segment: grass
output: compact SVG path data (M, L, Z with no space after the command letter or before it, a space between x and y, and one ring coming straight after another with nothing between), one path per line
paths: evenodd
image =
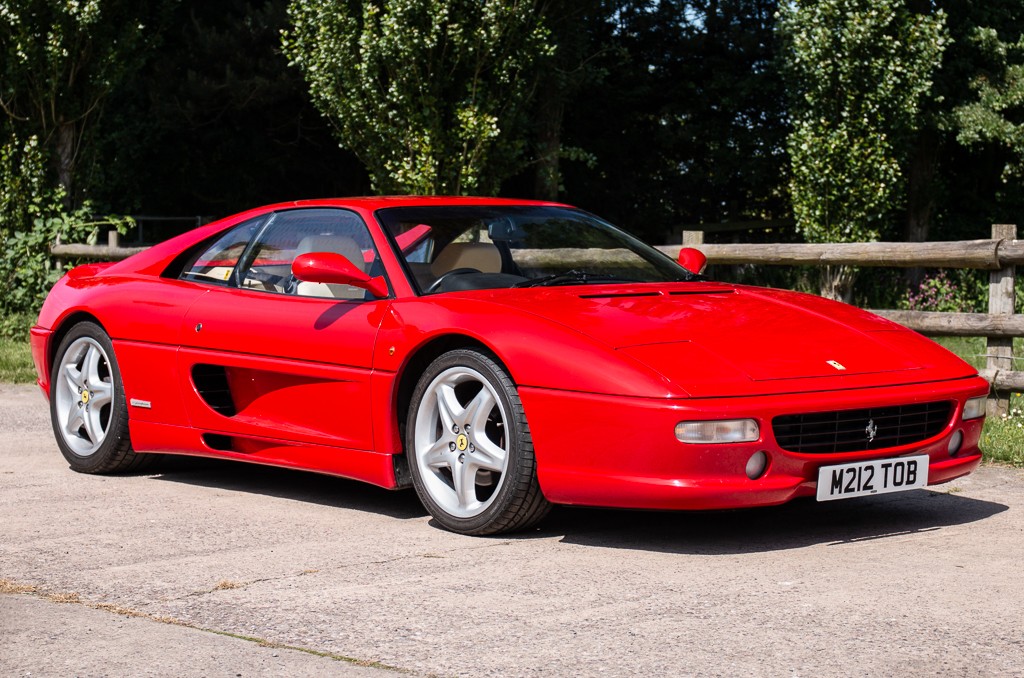
M35 379L36 375L32 360L28 339L13 339L5 337L0 337L0 382L11 383L32 383Z
M1011 394L1009 413L1004 417L992 417L986 421L981 441L981 446L986 461L1003 463L1018 467L1024 467L1024 394ZM984 368L986 356L986 339L978 337L942 337L935 340L979 369ZM1016 338L1014 342L1014 356L1024 355L1024 339ZM1015 369L1023 369L1024 358L1014 358Z

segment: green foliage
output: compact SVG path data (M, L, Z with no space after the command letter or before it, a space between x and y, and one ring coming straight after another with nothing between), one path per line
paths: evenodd
M294 0L288 9L294 26L283 34L283 49L307 79L315 105L335 123L341 144L353 151L368 168L374 191L429 194L491 193L523 164L524 139L522 135L524 115L539 64L554 52L533 1L515 0L367 0L358 12L347 0Z
M0 315L37 312L48 291L65 271L57 268L48 248L58 240L71 243L95 244L101 227L113 227L123 234L134 224L130 218L112 216L96 219L90 216L91 206L88 202L76 210L67 213L61 206L62 194L58 191L46 198L35 196L29 210L33 218L31 229L8 232L0 246L0 284L5 292L0 299ZM5 324L2 330L8 332L13 331Z
M925 277L916 290L908 291L906 297L900 301L899 308L916 311L965 313L972 312L983 312L987 301L988 290L983 277L986 273L968 269L948 270L942 269L932 275Z
M959 107L955 110L956 120L959 126L957 139L966 146L978 145L984 142L992 142L1010 151L1010 158L1003 168L1002 177L1004 182L1024 180L1024 91L1024 35L1015 42L1005 42L999 39L997 31L992 28L976 28L971 40L996 64L993 72L985 73L974 79L971 86L977 91L977 100Z
M986 460L1007 464L1017 467L1024 467L1024 398L1019 394L1013 394L1011 398L1009 412L997 418L990 418L986 421L980 444Z
M942 12L932 16L911 13L903 0L805 0L781 5L779 30L785 42L784 59L790 98L793 129L788 144L792 168L791 190L794 215L799 229L809 242L877 241L892 211L900 204L903 175L901 168L907 136L914 130L921 100L931 87L931 75L938 65L947 39Z
M0 240L5 240L13 232L26 229L39 209L39 198L46 190L44 158L39 146L37 137L33 136L22 143L13 133L0 148Z
M77 0L66 2L47 0L0 0L0 107L10 124L27 127L56 160L58 180L69 198L84 135L97 116L104 98L137 64L136 56L150 34L138 18L141 7L149 3L135 0Z

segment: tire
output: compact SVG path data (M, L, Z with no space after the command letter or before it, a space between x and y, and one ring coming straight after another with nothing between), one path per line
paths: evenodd
M505 369L494 356L481 350L459 349L443 354L429 366L419 380L413 394L406 427L406 449L414 487L423 505L442 527L453 532L469 535L486 535L525 529L539 522L551 509L538 484L531 435L517 390Z
M139 455L132 450L129 437L127 403L111 340L97 323L82 322L73 326L60 343L50 375L50 410L52 427L60 450L74 471L91 474L114 473L139 470L153 461L152 455Z

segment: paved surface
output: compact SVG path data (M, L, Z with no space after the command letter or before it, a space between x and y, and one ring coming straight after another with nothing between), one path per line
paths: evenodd
M71 473L53 442L43 398L31 387L0 387L0 675L395 675L394 668L413 675L608 676L653 675L1024 675L1024 471L989 467L937 490L831 503L800 502L774 509L706 514L669 514L559 509L535 532L510 538L468 538L442 532L431 523L411 492L393 493L338 479L245 465L186 459L171 460L151 475L96 477ZM356 666L341 657L386 665Z

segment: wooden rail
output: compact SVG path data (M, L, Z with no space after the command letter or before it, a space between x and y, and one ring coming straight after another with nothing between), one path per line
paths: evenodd
M1024 241L1001 239L917 243L889 242L814 244L775 243L771 244L715 244L693 243L697 238L689 237L688 243L704 252L710 264L736 265L751 264L763 265L824 266L893 267L962 268L996 270L1013 265L1024 264ZM656 248L675 258L682 245L671 245Z

